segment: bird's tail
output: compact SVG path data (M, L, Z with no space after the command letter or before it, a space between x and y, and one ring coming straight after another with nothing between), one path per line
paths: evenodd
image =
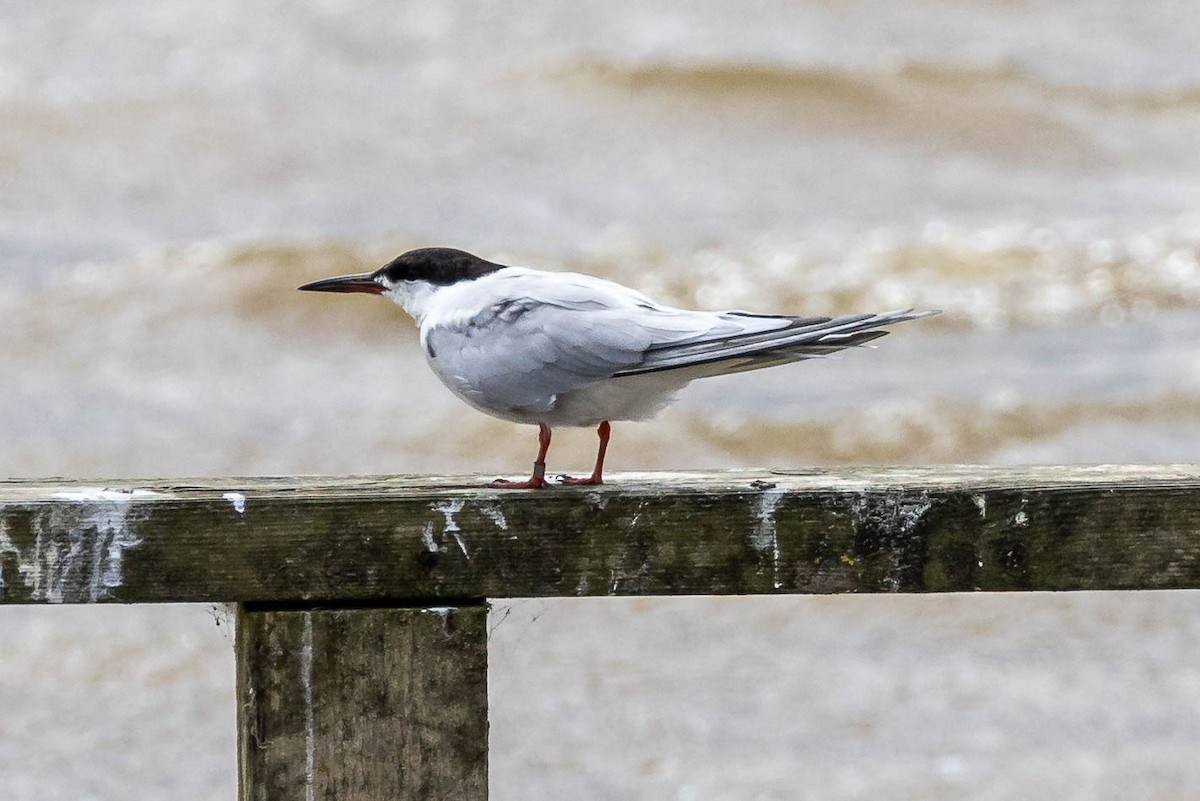
M823 357L846 348L863 345L889 333L881 328L892 324L935 315L940 312L906 309L873 314L849 315L831 318L770 317L788 323L781 327L677 344L666 344L648 349L642 364L616 373L614 377L632 376L685 368L699 377L753 370L806 359ZM742 312L727 312L726 317L766 317Z

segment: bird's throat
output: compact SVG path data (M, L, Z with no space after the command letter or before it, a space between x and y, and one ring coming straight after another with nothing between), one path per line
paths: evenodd
M395 303L403 308L419 325L422 321L434 296L438 290L438 287L423 281L405 281L388 289L384 294Z

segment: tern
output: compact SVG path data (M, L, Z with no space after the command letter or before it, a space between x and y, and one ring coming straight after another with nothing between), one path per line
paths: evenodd
M558 477L566 485L600 485L612 421L647 420L675 400L678 391L695 379L765 368L823 356L885 336L883 326L933 315L939 312L906 310L830 317L804 317L732 311L698 311L665 306L624 285L588 275L501 265L452 248L423 248L405 252L374 272L336 277L305 284L299 290L382 295L402 307L418 323L420 344L430 368L455 395L477 410L510 422L538 425L539 446L531 477L522 481L497 480L490 486L502 488L546 488L545 461L554 426L596 427L600 442L593 471L587 478Z

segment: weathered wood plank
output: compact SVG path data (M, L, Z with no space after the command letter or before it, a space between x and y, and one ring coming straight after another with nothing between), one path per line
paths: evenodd
M478 477L253 478L198 481L123 481L85 484L55 481L0 481L0 603L122 601L386 601L390 599L479 599L484 597L1173 588L1200 588L1200 465L1164 466L851 468L803 471L616 475L608 487L517 491L486 490Z
M486 606L473 607L344 609L271 611L242 606L238 614L237 655L239 706L239 768L242 801L288 801L322 799L361 801L448 799L483 801L487 796L487 697Z

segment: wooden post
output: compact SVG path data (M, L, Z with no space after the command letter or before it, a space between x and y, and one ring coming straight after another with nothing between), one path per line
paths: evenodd
M341 801L403 801L421 799L485 800L487 796L487 690L486 605L482 603L444 607L312 608L241 604L237 621L237 681L239 697L239 768L241 801L337 799Z

